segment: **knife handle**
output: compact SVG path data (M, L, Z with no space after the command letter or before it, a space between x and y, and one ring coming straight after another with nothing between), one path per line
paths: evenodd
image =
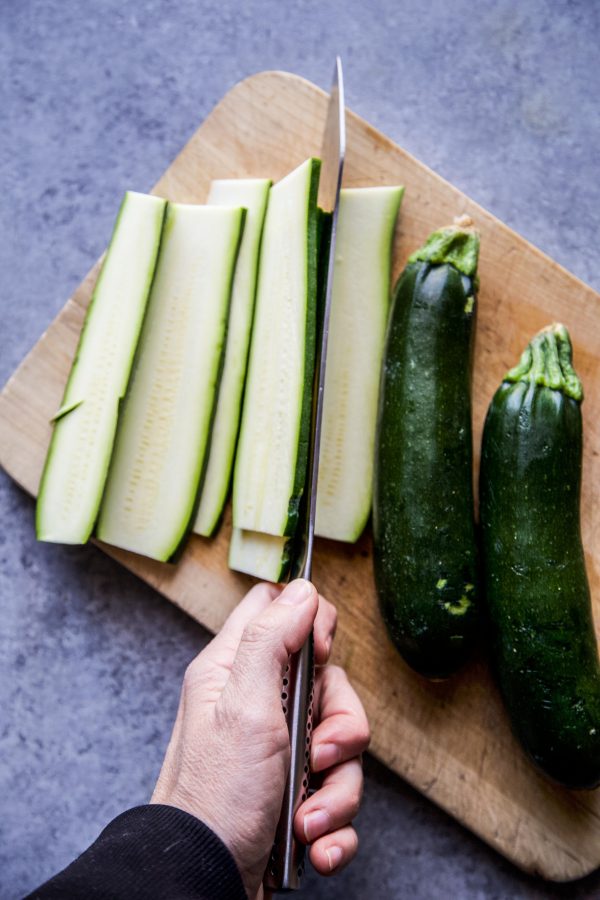
M313 710L314 676L314 658L313 637L312 632L302 649L291 656L283 678L282 702L290 737L290 767L284 794L281 814L276 833L274 845L265 879L265 885L269 890L289 891L298 889L304 870L305 846L294 837L293 824L295 812L308 795Z

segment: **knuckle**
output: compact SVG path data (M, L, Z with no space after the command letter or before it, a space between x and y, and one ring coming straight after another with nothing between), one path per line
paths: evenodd
M229 691L221 703L217 705L217 713L221 722L227 730L256 738L262 736L274 734L279 723L277 716L267 703L259 702L249 702L243 692L239 691L234 692Z
M248 623L243 630L242 641L249 645L262 644L269 640L271 636L271 630L269 626L264 620L257 618Z
M269 713L264 704L249 704L245 703L240 709L239 720L244 731L254 734L270 731L272 727L272 718Z
M239 733L244 735L245 739L250 738L255 748L262 747L264 753L270 757L289 752L289 736L285 721L282 716L277 715L277 710L271 710L263 704L244 707L237 719L237 729Z

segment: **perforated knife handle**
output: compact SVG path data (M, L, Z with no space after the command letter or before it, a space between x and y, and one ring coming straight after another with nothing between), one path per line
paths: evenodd
M298 889L304 870L305 846L294 838L293 825L295 813L307 796L310 771L310 753L312 730L314 681L314 663L313 638L312 634L299 652L291 656L283 679L282 702L289 729L291 757L289 774L285 789L281 815L277 829L274 846L265 879L265 886L272 890L289 891Z

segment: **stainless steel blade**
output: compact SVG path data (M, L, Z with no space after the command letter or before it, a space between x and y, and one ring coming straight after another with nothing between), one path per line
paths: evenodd
M308 500L304 557L300 577L311 578L316 512L318 476L329 328L335 258L339 196L342 180L346 146L344 91L342 61L337 55L322 145L322 163L319 187L319 203L324 210L332 212L332 217L321 340L317 348L315 368L316 395L314 399L310 449L306 488Z
M346 143L343 75L341 60L337 56L323 139L319 200L322 209L332 212L332 218L321 338L316 355L310 444L301 533L297 544L298 550L291 576L311 579L316 511L317 490L329 325L334 268L338 210ZM304 866L304 846L295 839L293 829L294 816L300 804L306 799L310 772L310 752L312 725L314 674L312 634L302 649L292 656L284 678L282 700L290 736L290 767L274 847L265 880L267 888L282 891L290 891L299 888Z

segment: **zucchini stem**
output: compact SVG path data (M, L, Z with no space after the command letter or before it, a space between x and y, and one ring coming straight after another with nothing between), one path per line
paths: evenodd
M433 232L427 239L424 245L412 254L409 258L408 263L420 261L434 265L451 264L459 271L470 278L475 278L477 270L480 242L479 233L475 230L472 220L466 216L462 216L455 219L454 224Z
M559 323L553 323L534 336L523 353L518 364L507 373L504 380L513 383L520 381L545 386L558 391L580 403L583 398L583 390L581 382L572 365L572 345L567 328Z

